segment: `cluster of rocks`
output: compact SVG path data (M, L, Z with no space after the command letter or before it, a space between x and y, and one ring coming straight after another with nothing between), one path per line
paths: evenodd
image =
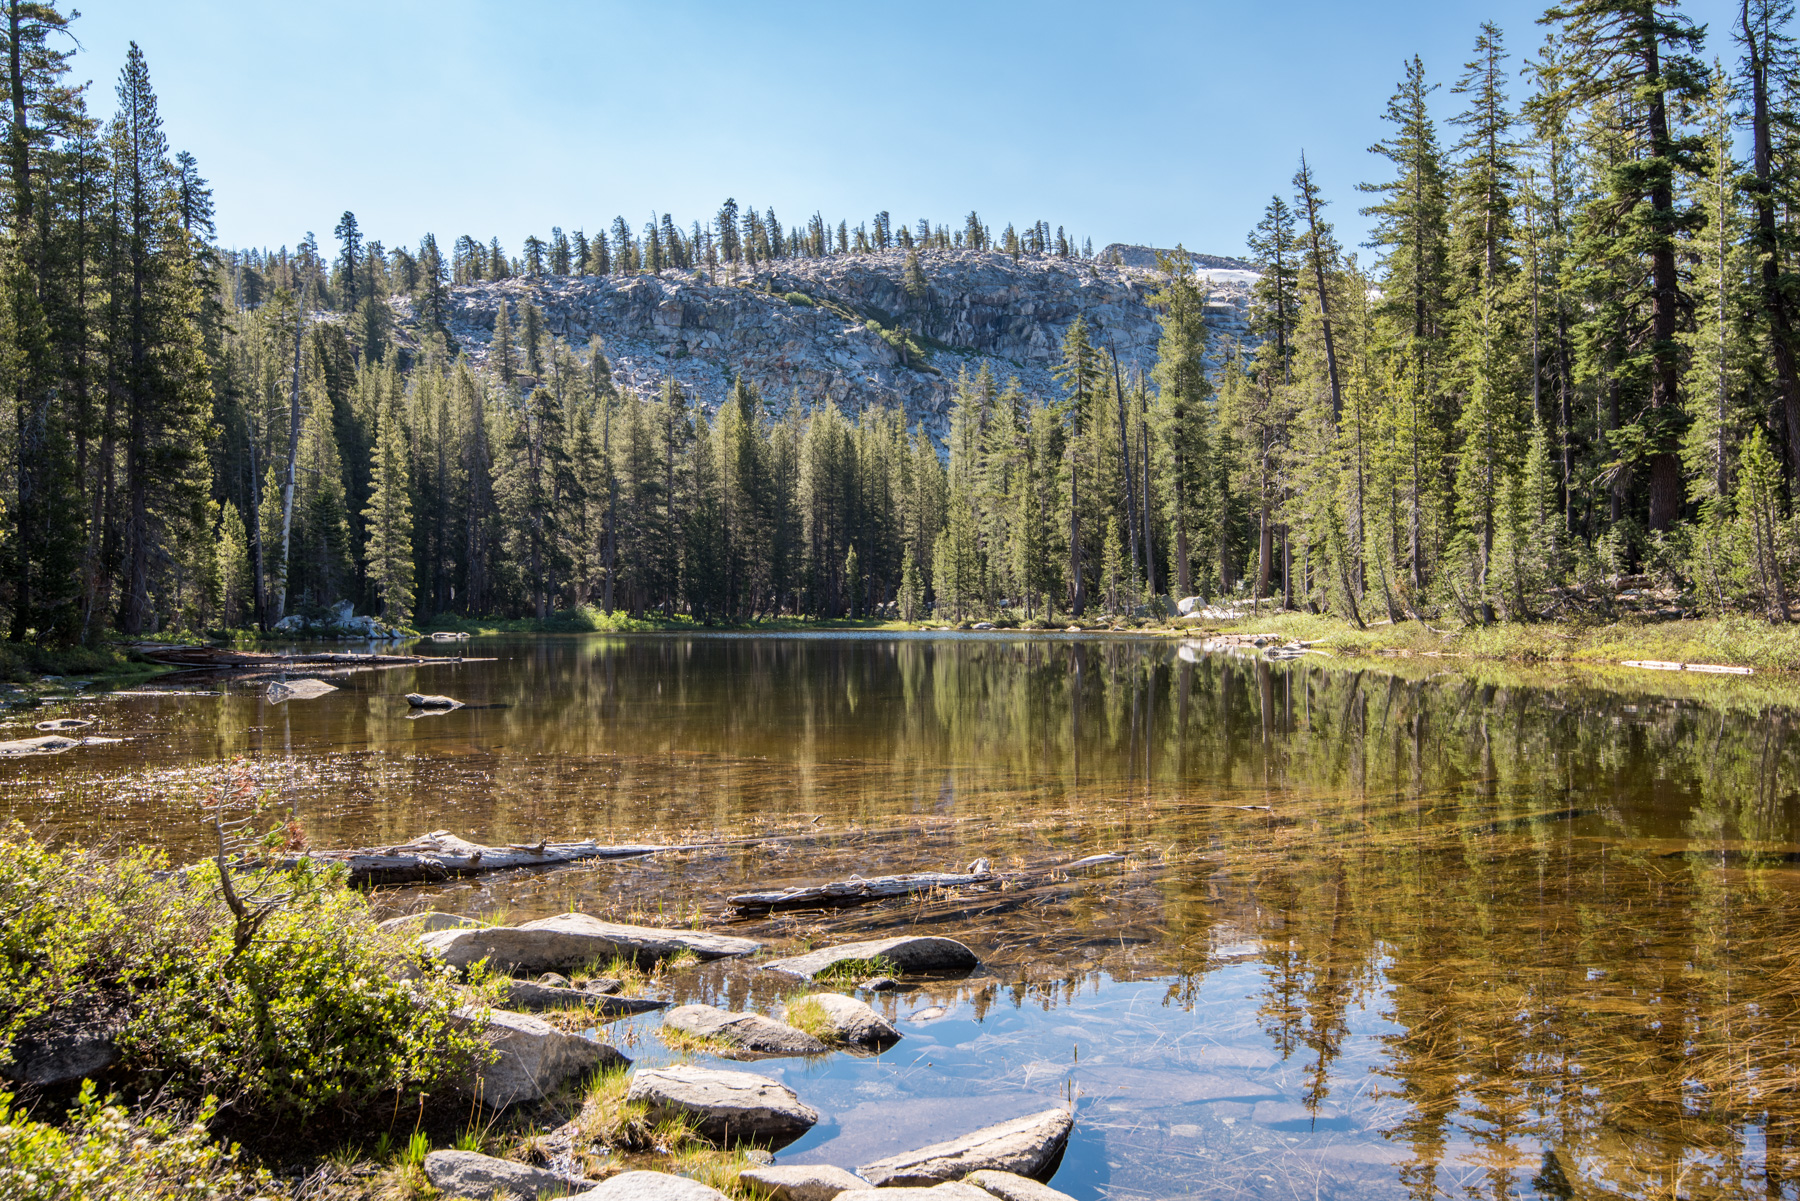
M838 1166L756 1164L739 1176L779 1201L823 1201L830 1198L900 1200L928 1190L936 1201L998 1197L1006 1201L1067 1201L1042 1183L1058 1165L1074 1122L1068 1110L1059 1106L847 1170ZM532 972L618 957L644 964L685 952L702 959L748 955L761 947L750 940L693 931L622 925L572 913L511 927L483 927L442 914L407 917L425 950L453 966ZM822 1115L782 1082L758 1073L676 1064L633 1071L626 1095L654 1124L677 1118L720 1147L782 1148L818 1124ZM901 1040L899 1031L866 1003L839 993L821 991L796 999L777 1018L695 1004L669 1010L664 1024L732 1059L822 1055L834 1050L879 1051ZM539 1099L595 1068L631 1063L618 1049L596 1039L564 1032L530 1013L469 1009L463 1018L484 1023L492 1060L461 1085L466 1094L495 1108ZM571 1194L586 1201L631 1198L712 1201L724 1195L690 1179L656 1172L628 1172L594 1185L574 1175L458 1150L428 1155L424 1168L433 1185L450 1197L489 1198L505 1191L519 1197ZM762 964L764 970L810 979L872 962L893 963L902 972L967 970L979 962L969 947L949 938L903 937L845 944ZM508 1002L535 1008L575 1003L602 1009L617 998L615 981L575 990L560 974L507 983ZM546 1138L558 1146L577 1138L580 1118Z
M1116 353L1126 370L1146 370L1154 363L1159 327L1148 297L1160 286L1155 270L1109 262L968 251L920 251L927 287L922 295L909 292L904 279L906 252L896 250L861 256L777 260L734 275L677 271L626 277L548 276L476 283L452 288L449 331L478 364L486 361L497 311L503 302L513 314L527 301L543 311L549 330L580 347L601 338L619 386L649 395L673 377L693 401L716 408L737 376L755 384L778 409L795 393L809 403L827 399L848 410L898 406L935 436L944 436L959 371L975 374L985 362L1000 384L1015 375L1027 389L1052 398L1064 394L1053 376L1063 335L1077 317L1086 318L1095 346ZM1248 322L1252 272L1202 266L1197 273L1209 283L1207 309L1216 366L1232 341L1254 345ZM403 321L411 316L405 300L396 302Z
M274 632L304 637L329 637L350 640L399 640L408 636L398 628L388 625L371 615L356 615L351 601L340 601L326 615L288 614L272 627Z

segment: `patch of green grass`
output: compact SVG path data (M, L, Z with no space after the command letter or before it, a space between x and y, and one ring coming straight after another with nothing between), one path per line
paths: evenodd
M836 1028L821 1003L809 995L789 1003L784 1008L783 1019L787 1024L826 1043L836 1042Z
M900 966L892 959L880 955L868 958L841 960L812 978L818 983L840 987L856 984L863 980L882 976L897 977L901 974Z
M1333 654L1356 656L1395 654L1463 657L1497 662L1615 664L1632 659L1745 666L1764 671L1800 671L1800 625L1780 625L1756 618L1739 616L1660 622L1619 621L1596 626L1568 623L1498 623L1486 626L1433 627L1417 621L1372 625L1360 630L1336 617L1297 613L1280 613L1222 623L1195 624L1182 631L1193 638L1210 632L1271 633L1287 639L1318 641Z

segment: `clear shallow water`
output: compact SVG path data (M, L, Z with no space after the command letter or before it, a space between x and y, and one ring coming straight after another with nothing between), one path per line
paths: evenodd
M488 639L465 645L498 661L349 675L324 699L270 705L256 686L209 697L124 698L69 706L123 743L0 764L0 811L57 838L150 840L185 858L205 850L192 802L226 755L242 754L288 799L317 845L371 845L443 827L488 842L574 837L710 844L672 855L385 894L382 905L528 917L574 908L649 921L694 921L786 946L918 929L963 938L985 961L979 974L882 999L908 1037L880 1059L761 1060L828 1117L779 1159L859 1164L982 1124L1073 1100L1078 1132L1054 1184L1078 1197L1781 1196L1800 1195L1800 951L1795 716L1779 681L1742 685L1484 672L1180 657L1169 643L1123 640L834 636ZM721 898L740 889L964 864L982 855L1029 878L1002 892L734 921ZM740 963L677 974L674 997L773 1011L795 983ZM405 691L447 692L480 707L409 721ZM610 1030L642 1062L667 1058L648 1019ZM1127 861L1070 875L1049 868L1103 850Z

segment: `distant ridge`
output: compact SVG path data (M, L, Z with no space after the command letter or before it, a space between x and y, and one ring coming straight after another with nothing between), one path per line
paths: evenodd
M1106 246L1098 256L1102 262L1113 261L1124 267L1155 269L1157 265L1155 256L1172 252L1141 245L1114 243ZM1188 251L1189 260L1197 267L1219 270L1233 270L1256 271L1255 264L1236 257L1210 255Z

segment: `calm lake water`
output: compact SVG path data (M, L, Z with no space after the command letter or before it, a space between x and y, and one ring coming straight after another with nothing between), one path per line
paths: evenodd
M88 716L119 743L0 764L0 812L57 839L150 841L185 859L206 851L194 800L229 756L244 755L322 847L396 842L439 827L485 842L570 838L715 844L664 856L382 894L383 907L531 917L572 909L652 922L698 922L784 947L915 930L962 938L983 957L980 971L880 998L907 1037L883 1057L761 1061L826 1117L777 1161L856 1164L1058 1102L1077 1106L1077 1130L1054 1185L1078 1198L1543 1196L1800 1197L1800 741L1788 684L1451 670L1440 660L1357 667L1316 657L1285 664L1183 653L1170 643L1123 639L853 636L482 639L463 646L494 661L352 674L321 699L270 704L259 687L194 683L222 694L95 698L11 718L0 739L47 715ZM845 910L734 921L722 899L735 890L963 865L979 857L1031 874L1017 889ZM671 996L773 1010L794 985L744 963L675 973ZM642 1063L667 1059L650 1018L607 1030ZM471 707L413 720L406 691L449 692ZM1051 868L1102 851L1126 860L1069 874Z

